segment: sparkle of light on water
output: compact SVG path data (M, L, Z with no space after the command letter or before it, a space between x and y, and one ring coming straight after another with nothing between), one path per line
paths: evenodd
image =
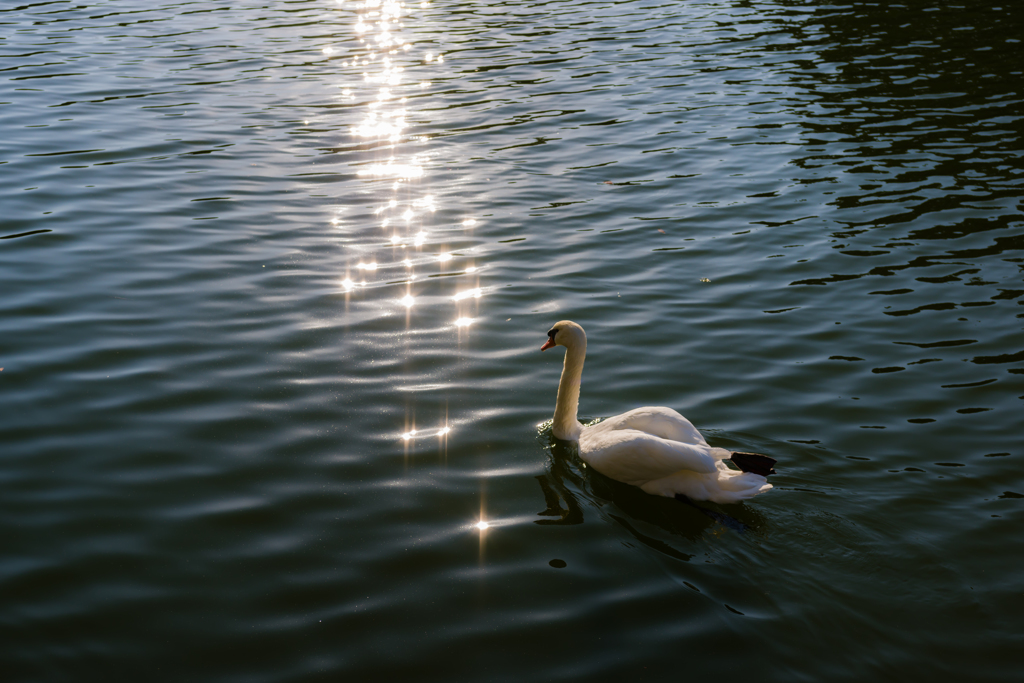
M1024 521L1024 472L1019 436L1024 395L1024 236L1020 7L707 1L491 2L111 0L101 3L12 3L0 9L0 194L0 654L4 680L478 680L997 681L1019 678L1024 587L1018 531ZM603 478L549 433L561 359L537 352L553 322L567 318L584 323L590 337L580 413L589 422L641 405L669 405L690 417L714 445L778 457L773 491L743 506L685 505Z

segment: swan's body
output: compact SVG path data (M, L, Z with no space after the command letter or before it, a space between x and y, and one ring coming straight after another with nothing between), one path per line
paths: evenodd
M637 486L648 493L670 497L684 496L694 500L707 500L718 503L740 502L772 488L766 479L775 461L763 455L736 453L720 448L711 447L690 421L672 409L664 407L647 407L635 409L585 428L577 420L581 376L586 352L586 335L582 327L572 321L561 321L552 328L542 350L558 345L567 348L559 386L552 430L556 438L578 442L580 457L597 471L615 480ZM745 471L730 469L725 460L737 461Z

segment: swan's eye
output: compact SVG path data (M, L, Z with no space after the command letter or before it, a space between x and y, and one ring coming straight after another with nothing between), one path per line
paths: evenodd
M554 338L558 330L556 329L552 329L547 333L549 338L552 342L554 342Z

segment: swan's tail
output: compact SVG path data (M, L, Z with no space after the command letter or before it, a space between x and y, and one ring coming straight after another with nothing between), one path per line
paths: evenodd
M730 458L743 472L748 472L767 477L768 476L775 473L774 466L777 460L762 454L741 452L733 452Z

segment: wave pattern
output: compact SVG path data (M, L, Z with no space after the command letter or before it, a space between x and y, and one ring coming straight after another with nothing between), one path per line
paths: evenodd
M0 660L10 681L151 679L285 682L406 676L415 680L661 680L686 674L723 679L904 680L908 674L1006 681L1020 669L1015 650L1022 590L1012 536L1024 496L1017 425L1024 396L1024 263L1019 45L1023 15L1015 8L657 0L475 3L328 0L152 3L113 0L88 6L56 1L0 8L0 194L0 533ZM773 492L746 506L680 505L601 478L548 434L560 361L537 351L552 321L577 319L591 335L582 411L591 420L649 403L684 411L717 446L772 453L780 462Z

